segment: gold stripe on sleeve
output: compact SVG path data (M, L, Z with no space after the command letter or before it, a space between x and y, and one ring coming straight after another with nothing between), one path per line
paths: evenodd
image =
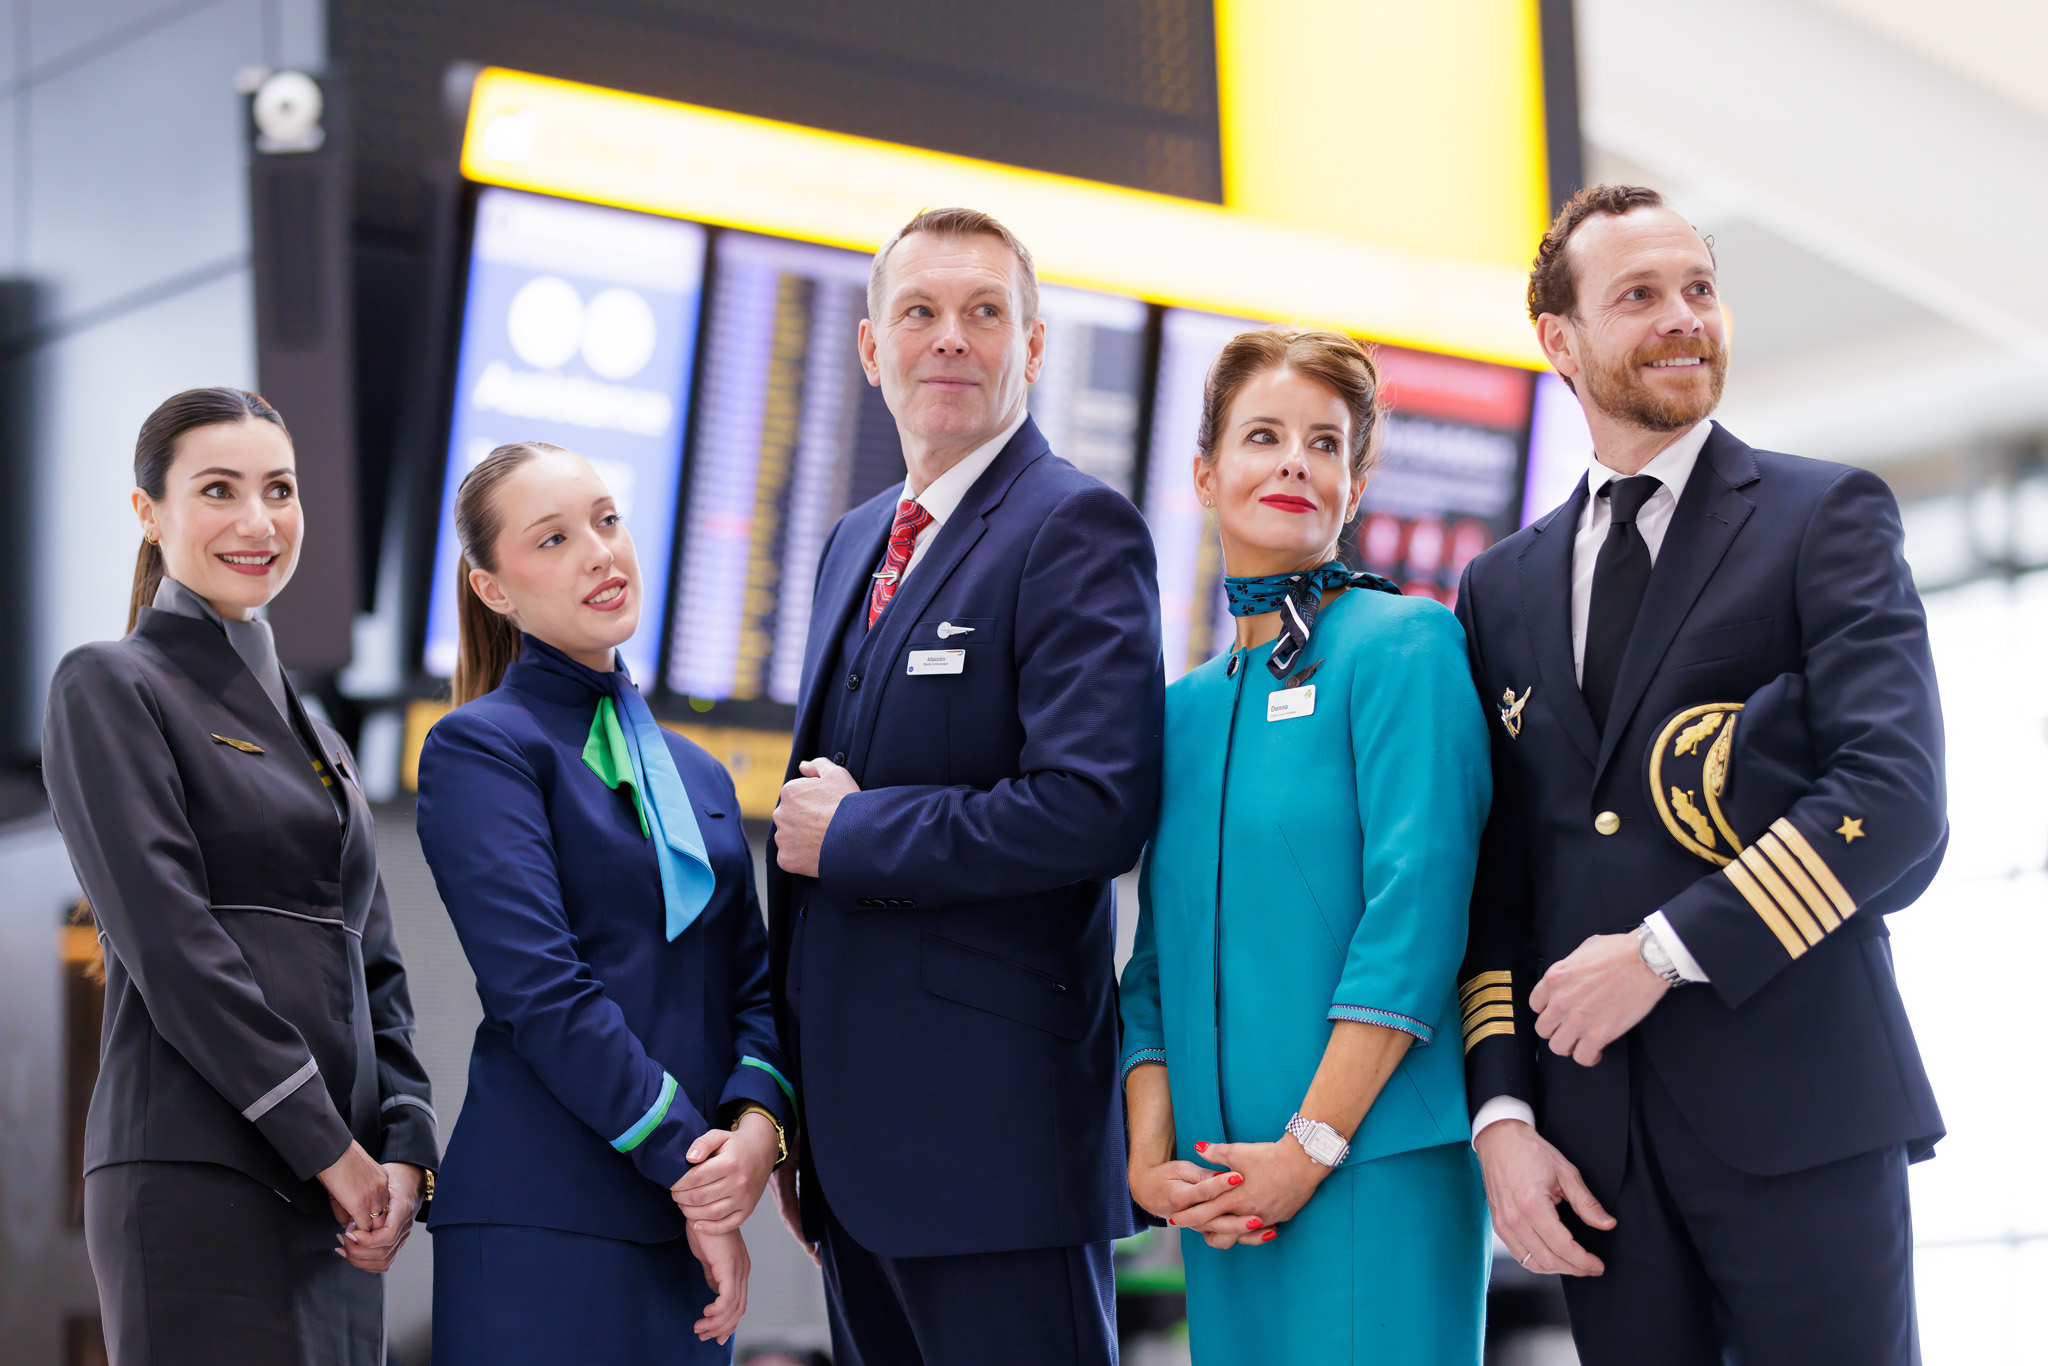
M1460 987L1461 1000L1468 1000L1474 992L1491 986L1512 984L1512 973L1507 970L1494 970L1480 973L1466 980Z
M1512 999L1512 988L1508 985L1497 985L1483 988L1469 997L1464 1004L1464 1014L1468 1020L1483 1006L1493 1003L1510 1003Z
M1737 860L1746 867L1753 877L1779 904L1790 921L1809 944L1817 943L1824 937L1820 926L1797 895L1784 881L1757 848L1751 845Z
M1493 1021L1481 1026L1464 1036L1464 1050L1468 1054L1475 1045L1484 1039L1498 1035L1513 1035L1514 1027L1511 1021Z
M1732 862L1722 870L1729 880L1750 904L1792 958L1796 959L1807 950L1807 944L1793 929L1777 905L1740 862Z
M1798 830L1781 816L1770 828L1799 859L1817 884L1826 894L1844 921L1855 913L1857 906L1827 865Z
M1512 1003L1500 1002L1489 1005L1467 1014L1463 1022L1463 1029L1467 1034L1483 1023L1494 1020L1512 1020L1514 1013Z
M1799 895L1825 932L1833 932L1842 922L1832 906L1793 856L1783 846L1776 835L1767 832L1756 844L1785 879Z

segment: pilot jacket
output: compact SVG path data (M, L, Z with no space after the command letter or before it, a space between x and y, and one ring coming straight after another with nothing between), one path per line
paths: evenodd
M334 731L287 695L297 729L318 744L316 762L215 623L146 607L125 639L83 646L63 659L52 681L42 760L54 814L100 930L107 972L101 1067L87 1116L85 1170L132 1162L206 1162L239 1170L322 1220L331 1217L324 1190L311 1178L340 1158L353 1137L379 1161L439 1165L429 1083L412 1045L413 1014L376 857L374 826L350 755ZM347 800L344 821L327 786L338 783Z
M1469 1100L1475 1107L1504 1094L1533 1104L1543 1133L1572 1160L1603 1203L1616 1197L1629 1147L1632 1055L1638 1048L1699 1143L1726 1167L1757 1177L1780 1177L1889 1147L1924 1156L1944 1130L1895 981L1885 916L1912 903L1933 876L1946 842L1942 727L1924 615L1903 556L1897 505L1883 481L1867 471L1753 449L1716 424L1679 498L1626 648L1605 733L1596 730L1575 678L1570 621L1573 539L1589 491L1583 480L1565 505L1485 553L1468 566L1458 597L1475 683L1488 709L1496 793L1482 848L1462 983ZM1817 776L1733 862L1720 867L1683 848L1653 807L1644 766L1650 746L1676 712L1708 703L1739 703L1788 673L1803 676L1809 755L1789 756ZM1544 971L1593 935L1629 932L1660 908L1711 982L1669 991L1635 1031L1635 1047L1617 1043L1590 1069L1553 1053L1535 1036L1527 996Z
M894 488L845 515L821 554L791 765L820 754L843 764L863 790L842 800L825 836L816 880L782 873L770 848L769 897L776 1008L799 1075L806 1227L822 1232L821 1188L835 1220L870 1253L903 1259L1088 1245L1132 1233L1118 1075L1112 879L1135 866L1157 812L1163 695L1155 557L1144 521L1129 500L1055 456L1027 419L961 501L871 630L864 611L901 492ZM944 649L939 671L911 672L913 658Z

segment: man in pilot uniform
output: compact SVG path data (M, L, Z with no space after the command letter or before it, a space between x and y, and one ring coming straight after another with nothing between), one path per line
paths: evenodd
M1581 400L1594 441L1594 462L1567 502L1471 563L1456 603L1491 726L1495 795L1475 888L1461 994L1474 1135L1497 1231L1529 1270L1561 1273L1581 1360L1605 1363L1908 1363L1916 1358L1906 1164L1929 1154L1943 1127L1896 987L1884 915L1911 904L1935 873L1946 842L1942 730L1924 614L1906 567L1897 504L1882 480L1863 470L1753 449L1713 422L1728 359L1711 248L1651 189L1598 185L1573 198L1545 238L1530 279L1529 310L1548 358Z

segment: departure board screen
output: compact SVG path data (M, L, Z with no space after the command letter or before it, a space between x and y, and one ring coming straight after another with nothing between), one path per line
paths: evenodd
M683 426L687 409L706 235L698 225L490 187L478 196L422 660L426 673L445 678L453 673L457 647L455 580L460 550L453 523L454 497L464 476L496 446L515 441L545 441L583 454L605 480L634 536L644 593L640 630L620 649L632 674L652 680L666 604Z
M795 704L817 566L826 536L842 514L905 478L905 467L893 419L861 369L856 343L870 261L864 254L728 231L713 245L699 407L692 441L667 679L670 690L704 701L757 700ZM1129 494L1137 461L1138 407L1143 378L1146 307L1137 301L1046 287L1040 300L1047 327L1046 361L1028 404L1054 451Z
M1519 525L1522 457L1529 421L1533 375L1513 367L1381 346L1375 352L1388 413L1379 463L1338 551L1347 564L1393 577L1407 593L1427 595L1450 604L1465 563ZM1169 681L1226 649L1235 635L1222 588L1224 571L1215 512L1201 508L1191 479L1207 370L1230 337L1265 324L1169 309L1162 321L1152 441L1144 506L1157 546L1165 669Z

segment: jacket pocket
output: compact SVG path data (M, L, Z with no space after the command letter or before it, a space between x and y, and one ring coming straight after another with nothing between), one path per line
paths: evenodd
M1662 668L1669 670L1739 657L1762 649L1768 644L1775 618L1767 617L1680 635L1666 653Z
M928 933L921 940L921 985L928 994L1021 1023L1068 1040L1078 1040L1086 1030L1085 1012L1078 994L1058 977L1014 961Z

